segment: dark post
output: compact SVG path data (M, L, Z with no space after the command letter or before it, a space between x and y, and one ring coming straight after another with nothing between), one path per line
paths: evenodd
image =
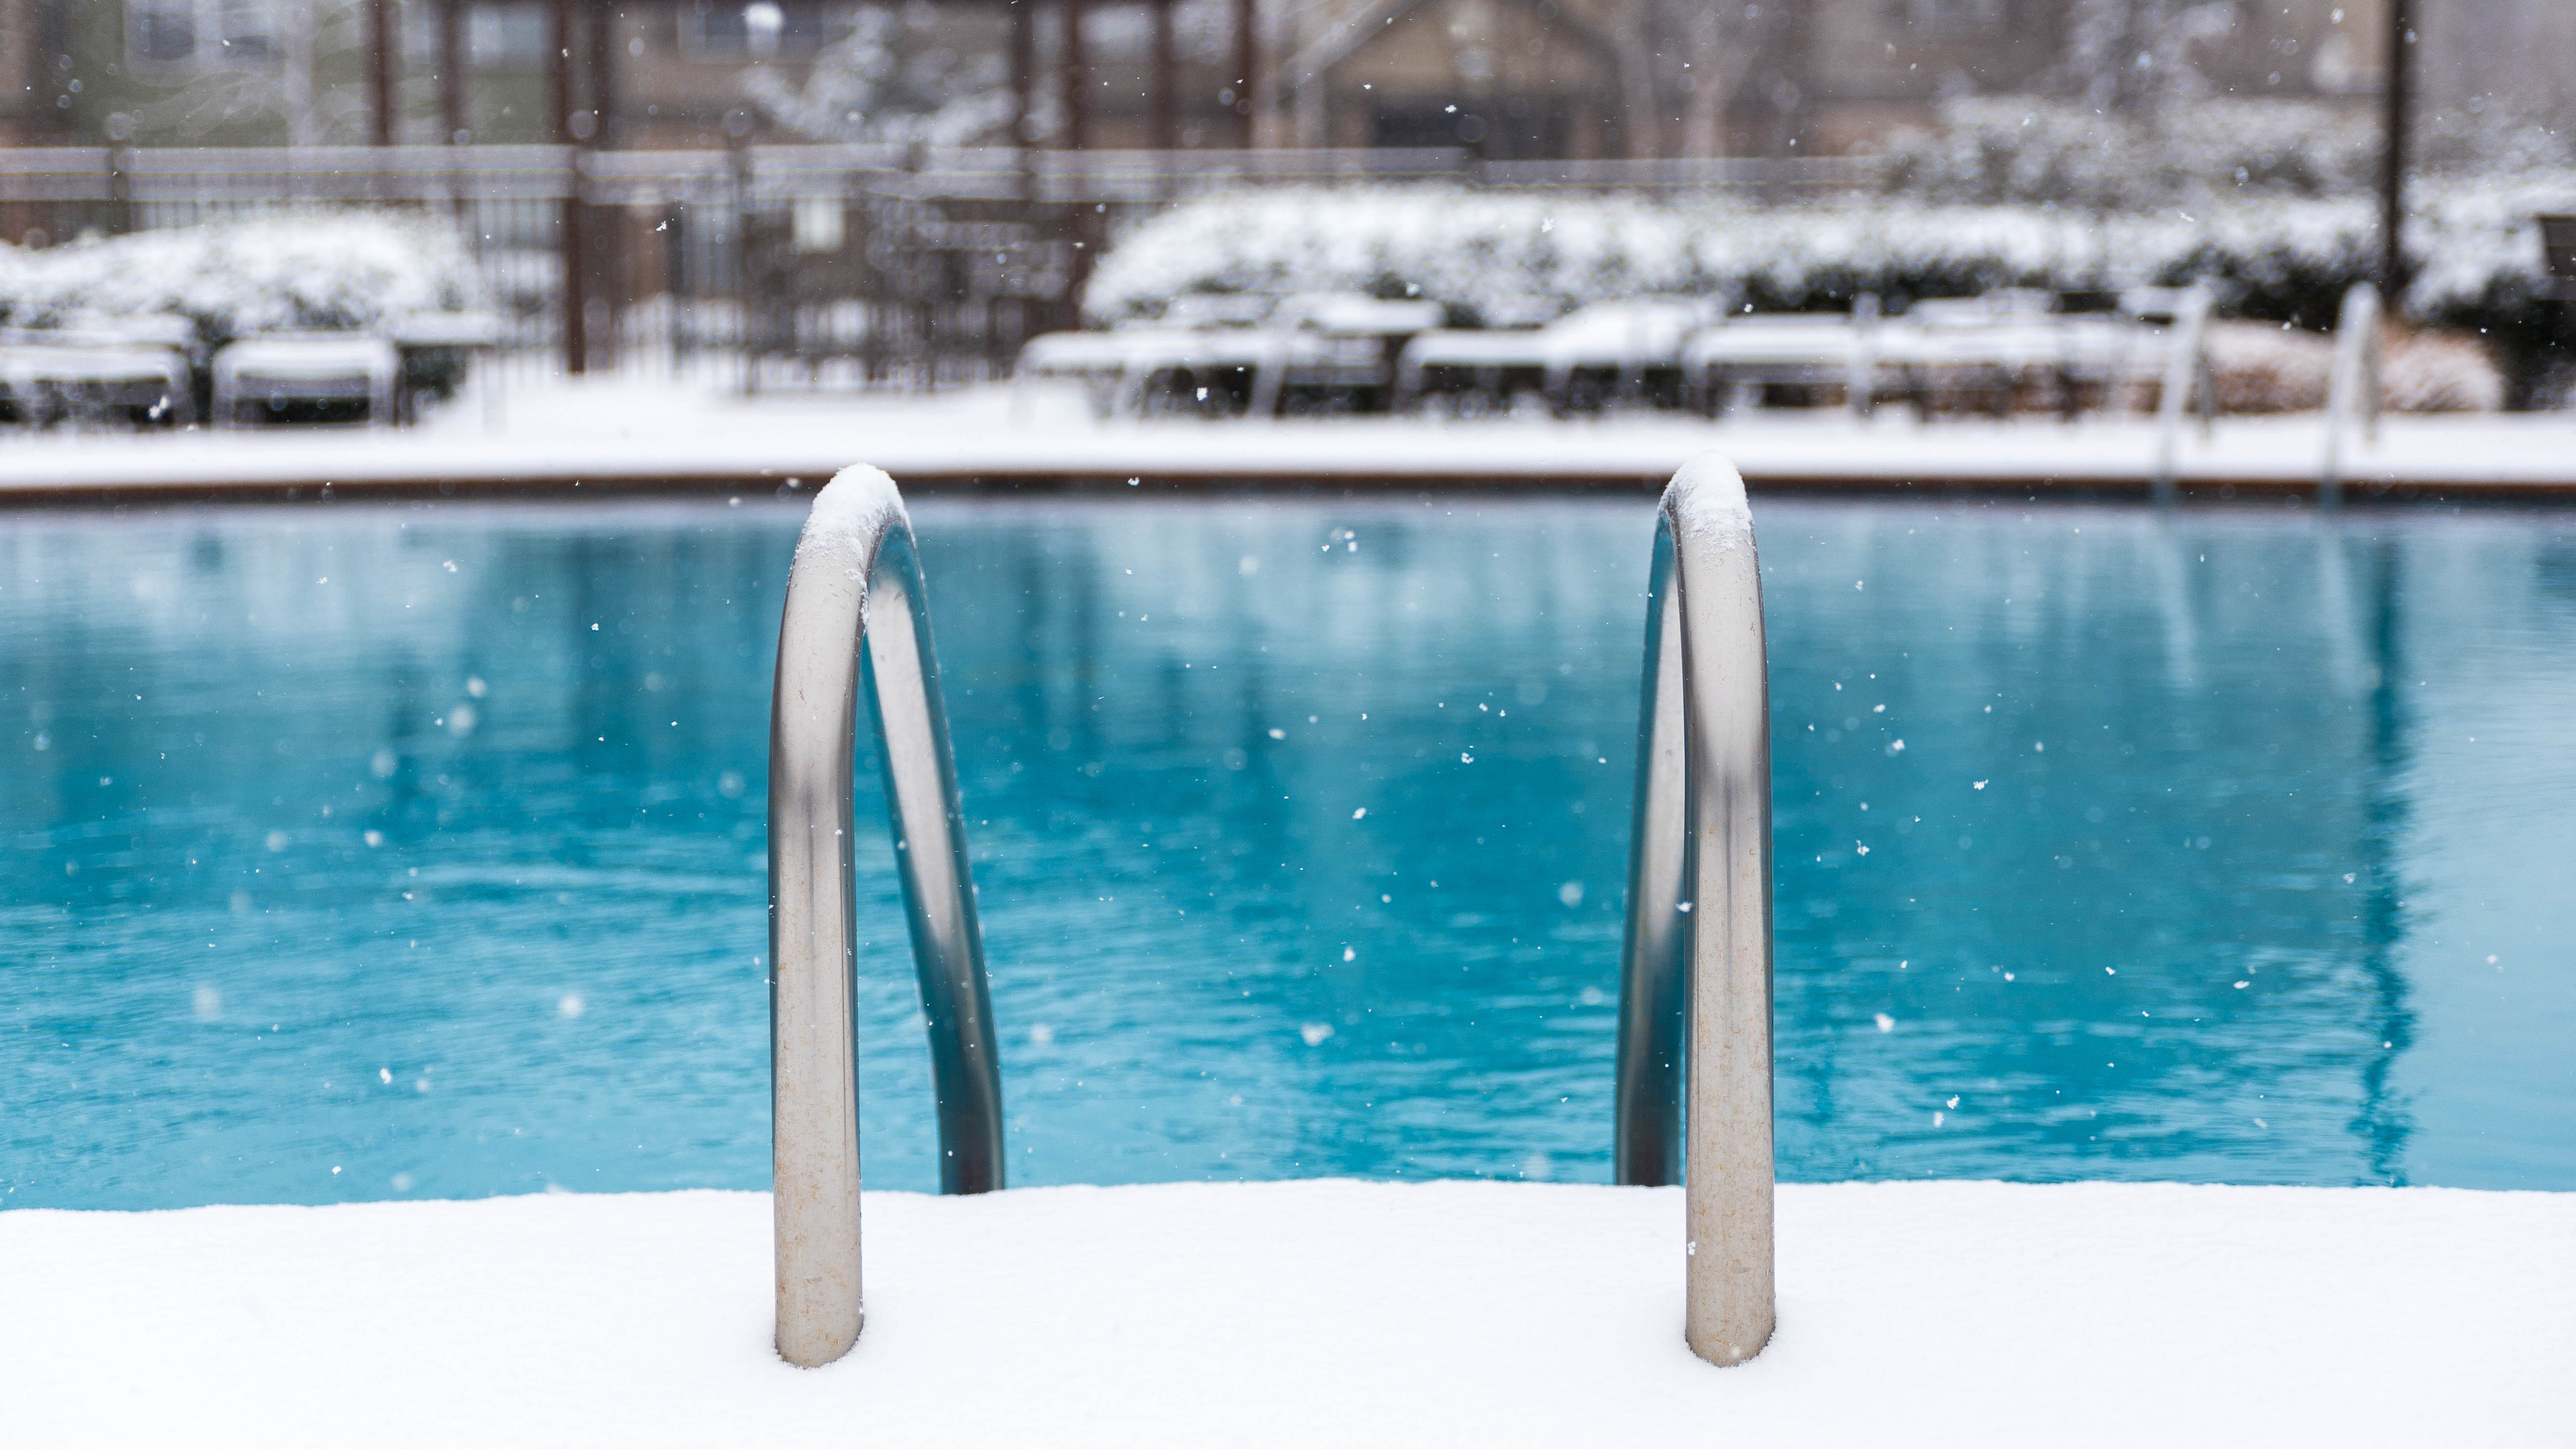
M565 193L560 209L564 363L567 373L580 376L588 371L587 313L588 309L587 265L579 151L566 154ZM571 56L576 43L575 0L551 0L548 42L550 140L562 146L574 140L573 120L580 103L576 65Z
M2380 287L2387 306L2398 309L2404 276L2402 229L2404 206L2405 147L2411 111L2411 52L2413 40L2409 0L2390 0L2388 46L2385 88L2385 131L2382 173L2382 256L2380 266Z
M613 371L630 280L626 265L627 249L622 210L603 205L592 215L585 202L587 259L591 274L588 287L605 307L600 341L602 367ZM589 135L583 138L587 150L615 149L622 141L614 127L617 102L617 9L594 1L588 17L586 78Z
M1065 146L1076 151L1089 149L1089 73L1082 32L1085 7L1084 0L1064 0L1064 36L1061 59L1065 109Z
M470 62L465 29L465 0L435 0L439 42L438 99L442 144L457 144L469 134L470 118L467 99Z
M1011 83L1015 100L1015 115L1011 133L1015 144L1025 147L1034 139L1032 132L1036 60L1034 16L1034 0L1012 0L1009 59Z
M371 142L378 147L394 144L397 119L396 85L398 68L397 54L399 45L394 0L369 0L369 95L372 127Z
M592 124L591 134L583 139L594 147L614 147L618 142L611 129L616 109L616 9L599 6L591 10L589 20L586 79L589 92L587 108Z
M1177 67L1174 53L1172 0L1150 0L1151 42L1150 71L1150 122L1153 147L1167 151L1177 149L1180 143L1177 110Z
M1246 150L1256 146L1258 120L1254 106L1255 80L1259 59L1257 0L1235 0L1235 110L1240 119L1240 143Z

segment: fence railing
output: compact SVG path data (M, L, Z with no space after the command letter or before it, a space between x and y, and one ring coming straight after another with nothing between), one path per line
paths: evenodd
M1814 190L1865 184L1873 172L1865 159L1487 160L1463 148L1328 148L1236 150L1066 150L885 144L758 144L725 149L633 151L554 145L239 147L179 148L91 147L0 149L0 201L401 201L563 199L622 205L713 200L741 193L760 199L835 193L853 177L927 198L1132 203L1153 202L1235 186L1364 181L1437 181L1507 189Z
M501 332L492 363L508 374L615 369L719 381L749 390L840 383L932 388L1008 375L1029 336L1076 325L1075 296L1116 209L1156 206L1231 188L1342 182L1435 182L1463 187L1739 191L1769 199L1865 179L1853 161L1486 161L1463 149L1088 150L876 144L755 146L653 151L543 145L0 149L0 234L17 243L183 226L301 207L395 207L445 221L473 261Z

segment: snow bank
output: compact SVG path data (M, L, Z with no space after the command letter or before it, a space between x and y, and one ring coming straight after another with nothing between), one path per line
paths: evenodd
M0 243L0 324L44 329L82 320L167 314L188 318L207 348L259 331L369 329L406 314L462 310L476 303L476 276L452 229L435 221L393 212L332 211L278 214L218 225L140 232L31 251Z
M519 386L496 427L473 398L413 429L346 432L326 429L19 437L0 449L0 502L88 497L140 504L139 489L168 498L271 497L296 487L353 499L379 489L578 498L641 484L768 497L800 479L796 497L863 454L910 493L924 488L1052 486L1069 481L1123 485L1129 478L1213 489L1291 479L1358 489L1662 484L1688 459L1716 447L1760 490L1785 486L1961 486L2039 493L2100 488L2143 491L2157 459L2155 421L2132 414L2063 425L2052 417L1917 425L1899 413L1856 424L1841 410L1740 411L1718 425L1684 414L1621 414L1614 421L1343 416L1259 422L1096 422L1079 387L969 388L925 398L885 394L835 400L752 398L697 387L597 376ZM2348 477L2456 498L2491 492L2563 498L2576 488L2576 417L2548 414L2390 417L2376 445L2346 453ZM2179 460L2184 482L2206 492L2225 484L2302 487L2316 479L2325 443L2321 416L2223 417L2209 442L2192 435Z
M2091 1184L2044 1187L1970 1183L1786 1186L1779 1191L1780 1332L1760 1358L1732 1370L1703 1365L1682 1346L1682 1198L1677 1190L1455 1182L1409 1185L1324 1182L1024 1190L964 1200L872 1193L867 1201L868 1328L851 1356L819 1371L788 1368L770 1352L770 1209L765 1195L712 1193L122 1214L0 1212L0 1371L13 1443L344 1443L1431 1444L2060 1445L2561 1443L2576 1408L2576 1195Z

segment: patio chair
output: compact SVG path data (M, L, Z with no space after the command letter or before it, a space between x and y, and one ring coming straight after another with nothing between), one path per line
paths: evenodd
M213 359L212 422L223 429L242 426L245 406L259 410L258 421L345 421L355 405L364 404L366 424L388 427L395 422L402 364L393 342L366 334L279 334L242 340L223 348Z
M1396 392L1400 407L1418 407L1429 396L1464 394L1508 412L1513 396L1533 384L1554 412L1596 411L1615 401L1640 401L1659 406L1681 406L1687 390L1682 361L1684 342L1708 321L1707 305L1692 299L1644 299L1586 306L1533 330L1499 331L1443 330L1423 332L1405 346L1397 364Z
M1755 314L1729 317L1694 334L1682 351L1681 364L1693 404L1710 418L1721 416L1731 406L1765 400L1776 388L1815 391L1836 387L1848 390L1854 410L1865 411L1873 389L1861 373L1876 366L1872 307L1861 313Z
M185 426L194 420L194 389L187 351L196 334L184 317L149 316L117 319L76 318L56 327L0 332L0 413L24 425L123 423L132 426Z
M441 373L473 364L489 370L496 366L503 330L500 319L489 312L421 312L399 318L388 331L401 363L400 382L396 400L397 421L406 426L418 422L417 396L454 383ZM498 426L500 394L497 377L487 376L483 390L486 427Z

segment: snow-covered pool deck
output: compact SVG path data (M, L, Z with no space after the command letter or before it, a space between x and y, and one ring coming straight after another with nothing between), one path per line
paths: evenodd
M329 1207L217 1207L162 1213L0 1212L0 1437L14 1444L223 1444L1526 1445L2565 1445L2576 1432L2576 1194L1965 1182L1783 1186L1778 1203L1780 1330L1746 1367L1712 1369L1683 1348L1680 1191L1536 1184L1315 1182L1040 1189L965 1199L870 1193L865 1212L869 1325L851 1356L819 1371L788 1368L770 1352L770 1203L753 1193L530 1197Z
M2144 494L2156 440L2150 420L1918 423L1899 410L1858 425L1839 412L1740 415L1716 424L1668 414L1571 421L1356 418L1249 423L1176 420L1094 422L1078 394L1062 387L986 387L925 398L831 393L742 399L713 387L614 379L531 383L510 392L496 427L471 395L434 412L425 427L404 432L326 430L11 436L0 449L0 502L136 502L296 496L457 496L740 489L823 479L855 460L882 465L908 489L1276 483L1356 488L1659 486L1684 459L1713 448L1729 453L1754 488ZM2377 447L2347 446L2348 483L2355 498L2576 498L2576 413L2390 417ZM2183 486L2194 497L2253 497L2311 490L2324 454L2321 416L2222 419L2210 444L2191 432L2180 457Z

